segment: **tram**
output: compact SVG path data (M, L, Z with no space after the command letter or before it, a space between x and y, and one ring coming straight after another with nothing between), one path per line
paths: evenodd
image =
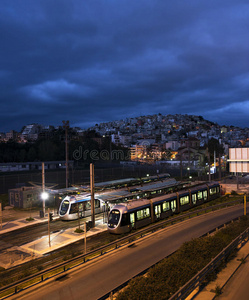
M89 216L91 215L91 196L88 192L88 194L83 194L70 196L70 195L65 197L62 201L59 208L59 216L61 220L72 220ZM99 199L95 199L95 214L99 213L103 211L103 204Z
M211 183L204 184L187 189L153 198L149 200L148 199L144 199L122 203L115 205L110 212L107 225L109 233L120 234L131 231L133 229L137 229L172 215L189 209L193 207L220 197L220 185L216 182L209 182Z

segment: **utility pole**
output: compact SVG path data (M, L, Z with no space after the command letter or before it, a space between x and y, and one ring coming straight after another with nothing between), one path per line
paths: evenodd
M49 243L49 247L51 247L50 236L50 210L48 207L48 231Z
M84 222L84 253L86 254L87 253L86 240L86 235L87 229L86 222Z
M45 199L46 201L44 194L45 196L45 171L44 162L42 162L42 190L43 206L43 214L45 217Z
M219 163L219 179L221 182L221 156L220 151L218 155Z
M92 228L96 227L95 226L95 207L94 190L94 165L92 162L90 165L90 180L91 196L91 212Z
M68 188L68 178L69 180L68 171L68 133L69 125L69 121L63 121L63 127L65 130L65 148L66 164L66 188Z
M244 214L246 217L247 212L246 214L246 197L247 197L245 193L244 198Z
M211 175L210 170L211 172L210 167L210 153L208 153L208 166L209 170L208 168L209 172L208 171L209 175L209 183L211 180Z
M0 203L0 214L1 226L1 230L2 228L2 203Z

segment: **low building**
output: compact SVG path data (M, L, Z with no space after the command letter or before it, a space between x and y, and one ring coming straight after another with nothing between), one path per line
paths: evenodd
M21 208L30 208L33 206L39 206L41 200L40 199L40 195L41 189L39 189L35 187L20 187L22 188L11 189L8 191L9 205L14 207Z

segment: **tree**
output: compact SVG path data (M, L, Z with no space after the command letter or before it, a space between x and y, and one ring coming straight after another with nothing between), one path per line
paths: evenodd
M214 158L214 150L216 153L216 157L220 156L218 155L223 155L224 153L224 149L223 145L221 145L217 139L213 138L211 138L208 142L208 151L210 155L210 159L213 160Z
M27 161L32 162L36 159L37 156L36 151L34 147L30 147L27 153Z

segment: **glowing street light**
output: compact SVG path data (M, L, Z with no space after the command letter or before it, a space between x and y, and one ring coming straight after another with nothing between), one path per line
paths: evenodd
M49 194L46 192L42 192L41 195L42 200L44 200L44 201L48 199Z
M45 218L45 201L48 199L49 195L47 192L43 191L41 194L41 198L43 202L43 215Z

